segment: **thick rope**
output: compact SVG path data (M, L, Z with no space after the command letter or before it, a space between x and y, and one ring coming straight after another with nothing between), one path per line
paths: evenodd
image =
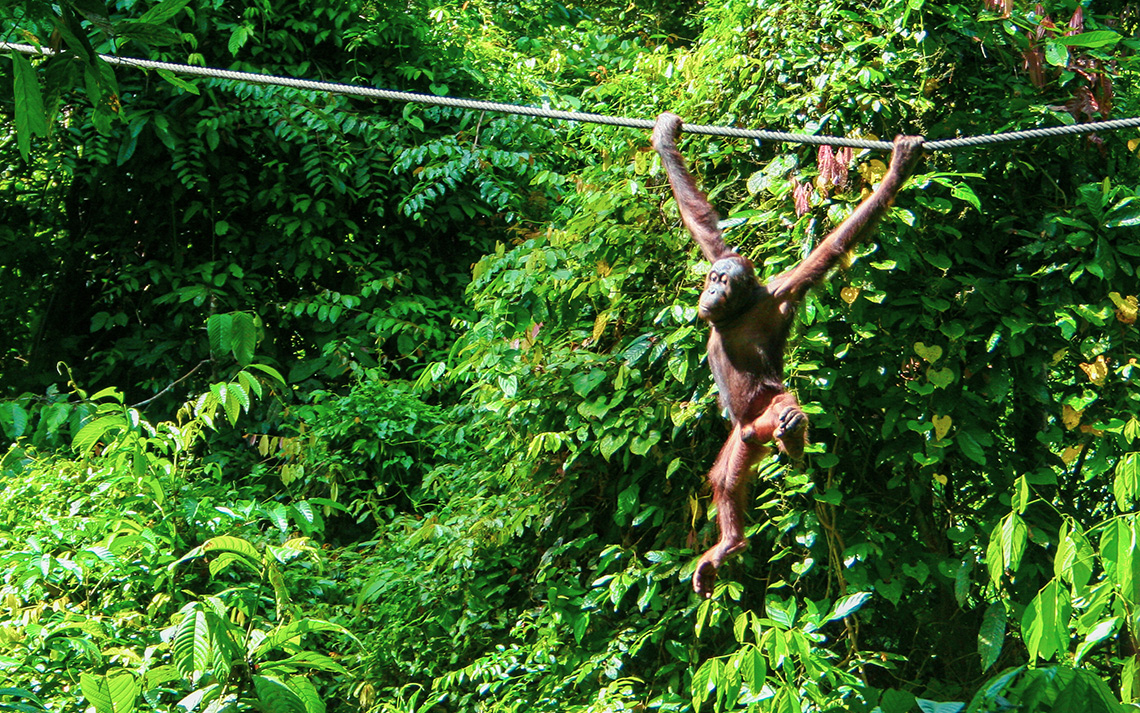
M316 81L107 55L98 56L109 64L146 69L152 69L241 82L395 101L522 115L568 121L627 127L647 130L653 128L655 122L651 120L607 116L593 113L555 110L546 108L380 89L340 83ZM682 132L766 141L850 147L890 151L892 142L684 123ZM987 135L924 142L924 149L931 151L1097 131L1106 131L1140 125L1140 117ZM19 43L0 42L0 48L27 54L54 55L54 50Z
M923 146L924 150L940 150L1007 142L1064 135L1086 133L1097 131L1107 131L1140 126L1140 117L1112 120L1003 133L999 134L976 136L924 142Z

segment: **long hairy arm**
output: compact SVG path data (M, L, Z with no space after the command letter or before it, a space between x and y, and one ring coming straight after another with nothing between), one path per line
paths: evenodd
M922 156L922 137L900 136L895 139L891 162L886 175L872 194L862 201L852 214L838 226L796 267L772 280L768 285L774 296L797 301L806 291L819 282L841 257L861 240L871 235Z
M721 231L717 226L719 217L708 201L706 195L697 188L676 146L676 139L680 132L682 121L676 114L664 113L658 117L652 136L653 147L660 157L686 228L698 244L705 257L711 264L723 257L734 254L725 244Z

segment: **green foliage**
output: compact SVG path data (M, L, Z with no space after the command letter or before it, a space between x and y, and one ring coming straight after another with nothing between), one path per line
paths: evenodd
M0 620L5 648L4 691L36 704L10 710L53 710L75 699L65 680L78 680L78 692L97 713L167 709L176 702L187 710L227 705L231 710L291 710L314 713L326 710L310 678L314 674L348 676L346 668L314 646L315 634L352 636L343 626L311 615L312 608L294 599L294 591L322 581L323 559L307 537L292 537L296 529L312 532L319 519L311 504L301 500L289 505L247 499L211 478L210 469L194 452L203 432L214 427L219 410L228 418L266 388L251 372L245 371L185 405L177 422L148 423L111 388L91 396L96 408L72 439L75 455L41 456L29 448L12 448L2 462L7 485L0 500L0 557L6 573L0 593L6 606ZM37 517L21 517L31 509Z
M435 431L440 425L443 417L439 408L421 401L407 382L384 379L378 371L372 369L346 395L315 391L310 394L311 402L297 408L295 412L299 423L298 435L290 440L295 455L280 467L281 480L294 491L327 497L360 523L370 518L378 522L389 521L399 513L420 512L433 497L421 487L424 479L440 460L453 455L453 450L435 440Z
M1140 699L1135 644L1140 486L1137 291L1140 168L1134 131L1026 142L929 155L872 241L800 307L787 374L814 424L805 473L771 457L758 467L749 549L723 569L712 600L696 600L689 587L694 559L716 535L703 477L725 435L693 305L705 267L682 230L648 138L620 129L397 105L113 69L93 57L103 52L645 117L669 108L689 120L869 137L918 132L936 138L1139 115L1134 12L1065 3L822 2L774 5L728 0L688 8L640 0L620 9L595 3L274 3L239 7L205 0L27 3L0 16L62 55L13 61L0 207L0 430L12 445L0 466L2 710L189 710L578 711L864 711L1113 710ZM879 156L685 136L682 149L726 219L730 238L768 277L787 269L851 210L886 167ZM88 397L76 383L119 384ZM56 385L60 361L71 366L66 390Z
M393 9L372 3L303 8L279 4L242 10L204 3L157 4L140 17L134 3L112 3L103 22L90 25L89 50L74 50L34 62L49 108L65 109L75 120L69 131L54 131L52 146L33 141L37 160L20 165L3 180L14 196L6 212L4 288L13 299L0 316L0 329L15 336L0 365L3 389L42 393L62 359L86 382L129 383L159 397L154 407L167 416L182 398L165 390L173 381L194 392L219 376L217 367L188 375L189 368L205 359L270 362L297 384L345 384L377 364L406 377L446 351L470 265L507 227L553 197L524 187L544 163L523 146L548 142L549 127L439 108L404 116L397 106L354 105L354 100L208 80L161 82L133 70L115 78L115 123L100 124L99 113L74 104L84 57L116 49L142 51L124 25L137 29L137 23L177 28L183 50L217 64L232 53L263 71L355 81L419 90L446 86L461 93L475 93L467 64L474 56L498 51L495 34L461 14L448 23L434 23L425 7ZM41 8L40 23L23 27L42 39L66 22L70 5ZM156 59L186 59L164 44L147 43ZM312 37L320 52L296 54L300 36ZM22 91L32 65L19 55ZM189 340L186 331L206 322L208 330ZM17 106L34 114L32 102L20 95Z
M966 713L980 713L984 711L1016 710L1047 712L1071 710L1100 711L1107 713L1126 710L1131 707L1120 704L1106 684L1089 671L1058 666L1031 669L1021 666L1005 671L986 682L965 709Z

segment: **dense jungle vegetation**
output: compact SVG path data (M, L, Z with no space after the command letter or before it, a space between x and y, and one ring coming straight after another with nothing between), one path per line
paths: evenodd
M930 153L871 242L799 308L786 379L813 418L806 470L775 456L760 464L749 500L751 547L724 567L711 600L691 592L693 561L717 536L704 476L726 434L694 305L707 266L684 231L647 131L354 98L110 66L99 53L649 119L668 109L695 123L889 139L899 132L946 138L1140 116L1140 3L1130 0L710 0L706 2L475 0L13 0L0 7L4 40L58 50L51 58L5 51L0 75L0 711L71 713L683 711L1119 711L1140 700L1140 278L1140 132L1137 128ZM886 154L685 135L680 148L744 252L769 276L787 268L851 210L883 174Z

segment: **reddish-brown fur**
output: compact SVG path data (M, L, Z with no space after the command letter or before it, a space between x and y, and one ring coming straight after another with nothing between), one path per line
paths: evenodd
M683 121L668 113L660 115L653 133L653 146L660 156L685 225L712 266L699 302L699 317L709 322L708 359L724 407L728 409L733 429L708 475L718 513L720 540L700 558L693 577L693 590L705 597L711 596L717 568L731 555L747 547L742 521L747 480L753 465L768 451L766 444L773 442L792 459L801 458L806 442L808 420L795 397L783 386L784 350L795 310L802 297L861 239L870 234L921 157L922 137L897 137L887 175L871 195L797 266L761 284L750 261L727 247L718 228L718 216L692 178L675 144Z

